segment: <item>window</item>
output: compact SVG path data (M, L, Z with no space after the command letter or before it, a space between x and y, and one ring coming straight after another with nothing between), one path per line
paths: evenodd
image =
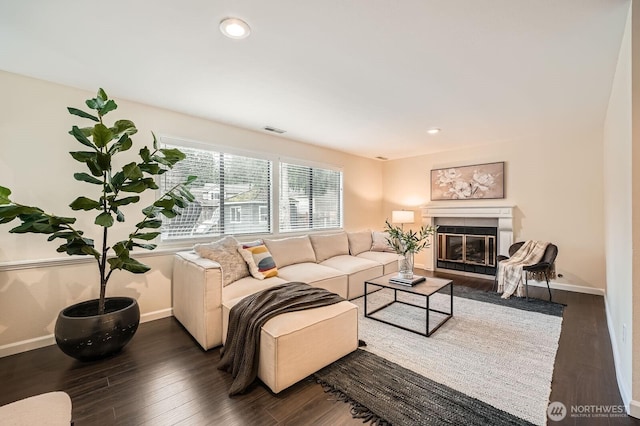
M165 146L179 148L188 158L180 162L170 171L161 176L160 189L162 193L191 174L199 177L190 190L197 199L182 210L182 214L172 219L163 219L161 236L162 240L223 235L232 234L269 233L271 220L264 218L265 212L270 212L271 194L271 161L188 146L175 146L166 144Z
M342 224L342 172L334 170L280 162L279 231L284 232L321 229L340 228Z
M241 216L241 207L239 206L232 206L231 205L230 210L231 215L230 220L231 223L239 223L242 221Z
M267 223L269 220L269 211L268 206L259 206L259 222L262 223Z

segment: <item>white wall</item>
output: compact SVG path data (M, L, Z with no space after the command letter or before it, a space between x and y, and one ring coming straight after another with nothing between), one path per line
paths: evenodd
M391 210L401 207L415 207L429 203L436 205L515 205L514 220L514 241L530 239L553 242L558 245L557 272L563 274L564 278L557 278L555 282L603 290L605 282L603 221L602 152L602 128L594 124L585 123L584 127L568 130L564 133L529 135L518 141L452 151L387 162L384 167L384 191L383 214L390 216ZM505 199L493 200L479 200L430 201L430 170L444 167L470 165L505 160ZM424 265L425 259L421 255L415 261Z
M633 270L632 259L633 255L632 222L632 115L631 42L631 14L629 14L622 42L608 108L605 125L603 157L605 187L609 189L604 193L605 219L605 234L606 274L607 288L606 301L609 326L620 388L624 400L628 403L631 396L632 382L632 346L631 342L633 309L632 290ZM623 337L623 327L626 327L626 336Z
M84 121L67 113L66 106L83 107L85 99L95 97L93 93L0 71L0 93L4 94L0 108L0 185L12 188L14 201L41 206L54 214L76 216L67 206L79 195L85 195L88 186L73 179L72 174L83 167L69 156L68 151L81 150L81 146L67 133L74 124L81 125ZM43 236L9 234L10 225L0 225L0 355L13 351L13 345L31 339L41 342L49 341L58 312L67 305L98 296L97 272L94 264L82 263L84 259L57 254L55 242L47 243ZM313 146L258 132L251 131L123 100L105 88L106 92L117 101L119 108L105 117L107 121L123 118L134 120L140 132L133 137L135 145L130 154L135 156L140 147L151 143L151 132L258 152L265 152L340 166L344 169L344 193L345 229L381 228L382 167L380 162ZM143 276L116 271L109 285L108 294L138 297L143 315L158 312L167 314L171 307L171 254L160 254L140 259L154 268ZM125 214L134 220L140 208L154 201L154 194L147 194L143 197L147 202L127 210ZM92 230L93 216L80 214L86 218L78 222L80 229ZM74 262L43 267L42 260L53 258ZM114 232L114 238L127 236L130 226L123 226Z

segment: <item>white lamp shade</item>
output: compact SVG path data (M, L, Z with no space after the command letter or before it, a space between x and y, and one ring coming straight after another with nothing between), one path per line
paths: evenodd
M392 211L392 218L391 222L396 224L415 223L415 218L414 211L402 210L398 211Z

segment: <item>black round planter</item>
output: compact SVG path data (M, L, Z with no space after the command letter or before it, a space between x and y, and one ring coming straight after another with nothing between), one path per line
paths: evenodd
M60 312L55 327L55 336L57 344L63 352L72 357L82 361L89 361L101 359L117 353L129 342L137 330L140 319L140 312L136 299L125 297L113 297L105 299L105 314L97 316L98 308L98 299L82 302L68 307Z

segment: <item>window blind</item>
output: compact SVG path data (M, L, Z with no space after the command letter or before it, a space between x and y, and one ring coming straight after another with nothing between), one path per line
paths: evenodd
M334 170L312 167L289 163L280 162L279 231L284 232L338 228L342 227L342 172Z
M159 186L163 192L192 174L199 177L190 189L196 200L182 210L180 215L172 219L164 218L161 233L162 240L212 236L233 234L269 233L271 229L271 161L262 159L196 148L164 144L166 147L179 149L186 154L186 159L180 162L170 171L162 175Z

